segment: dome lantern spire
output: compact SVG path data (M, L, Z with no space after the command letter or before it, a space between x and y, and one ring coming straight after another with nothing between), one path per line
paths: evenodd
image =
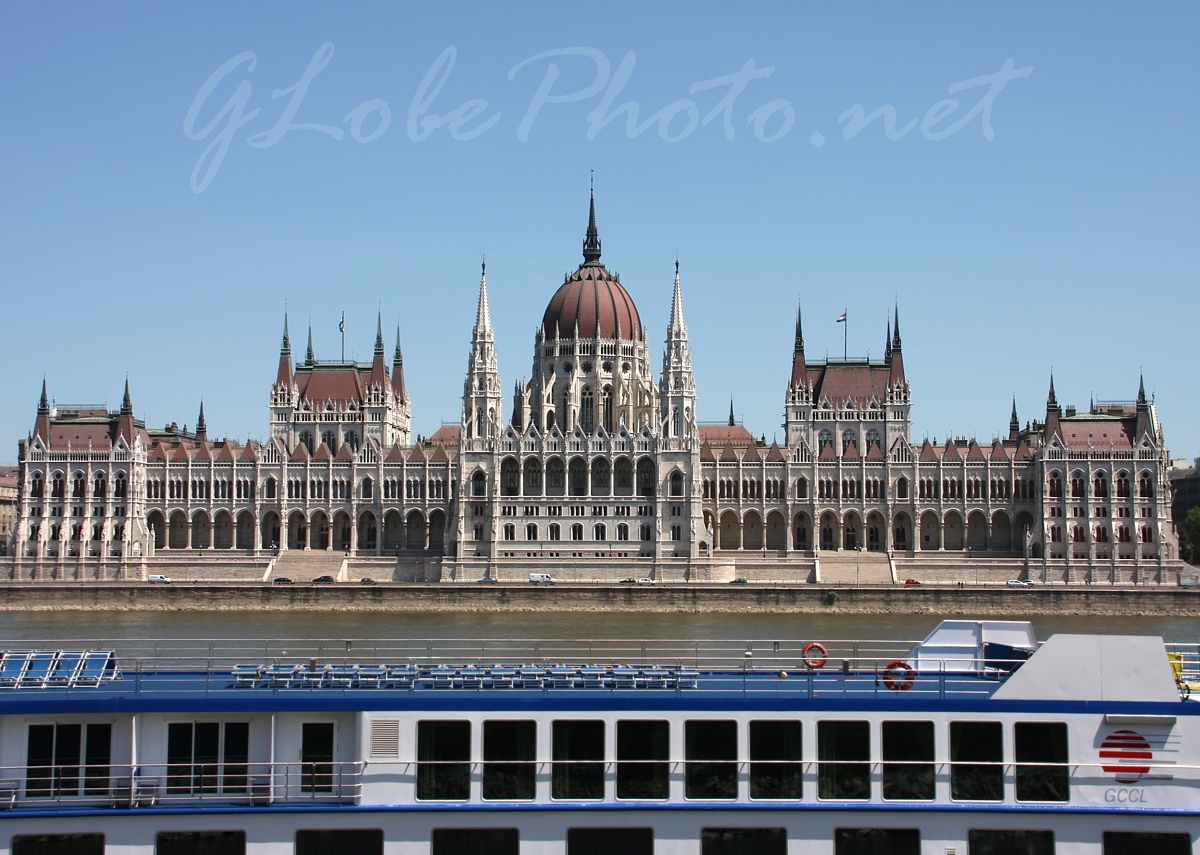
M590 190L589 213L589 221L583 247L584 263L590 265L598 265L601 255L601 244L596 223L594 200L594 182Z

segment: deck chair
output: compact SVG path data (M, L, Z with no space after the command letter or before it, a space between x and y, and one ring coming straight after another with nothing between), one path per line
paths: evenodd
M84 655L81 667L77 674L75 681L75 686L99 686L103 680L115 678L115 668L111 667L113 663L113 651L88 651Z
M73 684L82 666L85 653L82 651L62 652L45 682L47 686L69 687Z
M30 656L28 665L20 679L18 685L23 688L44 687L47 679L58 659L61 651L37 651Z
M0 687L16 687L27 666L31 654L27 652L6 652L0 665Z

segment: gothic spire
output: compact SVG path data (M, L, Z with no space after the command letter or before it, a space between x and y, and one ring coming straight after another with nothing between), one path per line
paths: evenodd
M797 388L806 384L806 364L802 326L802 306L798 303L795 332L792 370L791 375L790 388Z
M198 418L195 433L196 439L202 441L206 441L206 422L205 418L203 400L201 400L200 405Z
M890 319L887 323L887 330L885 338L885 347L884 351L885 355L885 361L890 361L892 354L892 336L891 323Z
M315 357L312 338L312 327L310 321L308 329L308 336L306 360L306 365L312 366L315 362Z
M734 404L732 396L731 397L729 414L728 421L728 426L732 427L736 426L735 416L734 409Z
M1148 404L1148 403L1144 387L1144 376L1139 372L1139 388L1136 403L1139 408L1145 408Z
M590 192L589 213L589 220L585 240L583 244L583 255L585 264L598 264L601 256L601 244L596 223L594 200L594 186Z
M37 415L41 416L45 415L48 416L50 411L48 397L46 380L44 376L40 399L37 411Z
M894 325L892 349L895 353L901 352L901 340L900 325L898 313L898 302L894 309Z
M133 411L129 387L128 378L126 378L120 413L122 415L132 415Z
M382 323L381 312L377 312L377 335L375 343L375 355L381 357L384 355L384 343L382 335Z
M478 301L477 316L474 331L475 338L482 336L490 338L492 334L492 329L490 319L490 310L488 300L486 277L486 262L482 262L481 278Z
M668 340L687 339L687 331L682 302L679 268L679 262L677 258L675 265L675 274L670 319L670 324L668 332Z
M1059 407L1056 396L1054 382L1053 373L1050 374L1050 382L1047 403L1047 410L1049 411L1053 410L1057 411Z
M1012 400L1012 405L1009 428L1010 428L1010 439L1014 440L1019 436L1020 430L1020 424L1018 418L1015 400L1015 394Z
M281 356L286 356L290 357L291 353L288 324L288 317L285 311L285 320L281 348Z
M396 336L396 344L393 358L392 375L392 380L393 388L397 396L401 400L406 400L406 392L403 367L403 359L400 340L400 332L399 323L397 323Z

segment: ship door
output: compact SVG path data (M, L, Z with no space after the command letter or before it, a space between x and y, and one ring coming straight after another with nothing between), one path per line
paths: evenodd
M306 793L331 793L333 788L334 724L330 722L306 722L302 724L301 747L301 792Z

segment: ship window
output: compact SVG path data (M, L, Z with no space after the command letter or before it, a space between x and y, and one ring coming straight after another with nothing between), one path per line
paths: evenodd
M519 830L515 828L437 828L432 830L432 855L479 855L483 853L490 855L519 855Z
M104 855L105 848L104 835L99 833L78 833L73 834L17 835L12 838L11 849L12 855Z
M968 855L1055 855L1055 843L1053 831L995 830L977 830L973 829L968 832Z
M532 721L485 721L483 725L483 747L482 798L494 800L532 800L535 794L536 752L536 724Z
M669 723L665 721L630 720L617 722L617 751L616 794L618 799L666 799L668 795L668 751Z
M604 755L605 741L604 722L600 721L554 721L552 727L552 754L553 758L552 777L552 797L556 799L585 800L601 800L604 796Z
M244 831L171 831L173 832L157 832L155 844L155 855L245 855L246 847L246 835Z
M468 721L419 721L418 728L417 798L421 800L465 800L469 798L470 780L470 748L471 726Z
M654 850L653 828L625 828L603 827L601 828L572 828L567 830L567 855L653 855Z
M840 828L835 830L835 855L920 855L920 834L918 829L882 828Z
M175 722L168 725L167 752L167 794L183 795L224 792L229 793L244 793L247 789L248 733L250 725L246 722Z
M1192 855L1191 835L1186 833L1140 832L1105 832L1103 836L1103 855Z
M689 799L737 799L737 723L733 721L686 721L685 726L685 746L686 756L685 779L685 797Z
M383 855L384 847L384 837L382 829L302 829L296 831L294 855L342 855L349 852L359 855Z
M954 800L972 801L999 801L1003 799L1002 726L1000 722L950 722L951 796Z
M922 721L884 721L882 725L882 754L883 758L882 787L883 798L889 800L931 800L935 798L934 727L932 722Z
M799 800L802 796L802 774L801 751L802 724L797 721L751 721L749 726L750 760L749 778L751 799L784 799Z
M1067 724L1062 722L1022 722L1014 725L1016 772L1016 797L1018 801L1065 802L1069 801L1069 783L1067 737Z
M787 833L785 828L703 828L701 835L701 855L787 855Z
M96 724L58 724L30 725L28 733L26 795L32 798L40 797L106 794L109 790L109 765L111 758L111 723Z
M869 723L860 721L820 721L818 725L818 796L822 799L868 799L870 795L870 744Z

